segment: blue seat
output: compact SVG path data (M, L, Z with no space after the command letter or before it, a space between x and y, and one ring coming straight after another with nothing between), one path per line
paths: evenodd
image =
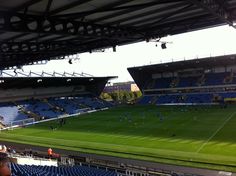
M19 108L15 104L11 103L1 103L0 106L0 116L3 117L3 121L5 124L9 124L11 122L21 120L28 118L28 116L20 111L19 112Z
M13 176L17 175L18 176L116 176L117 174L116 172L112 171L108 171L96 168L94 168L86 166L72 166L74 167L68 166L69 167L61 166L57 167L53 166L46 166L24 165L20 165L13 163L11 163L10 166L11 166L12 174Z

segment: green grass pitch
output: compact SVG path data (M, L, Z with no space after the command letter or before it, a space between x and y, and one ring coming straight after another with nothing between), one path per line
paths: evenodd
M0 133L0 140L6 140L15 142L59 148L84 152L108 155L130 158L146 160L158 162L208 168L231 171L236 171L236 106L231 106L225 109L216 106L208 107L160 107L149 105L151 106L131 106L117 107L109 110L68 118L65 125L60 128L58 121L53 121L39 124L30 127L6 131ZM51 126L57 128L52 131Z

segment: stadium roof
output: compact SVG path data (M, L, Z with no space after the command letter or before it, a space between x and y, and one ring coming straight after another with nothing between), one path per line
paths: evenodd
M200 68L203 69L207 69L217 67L223 67L231 65L236 65L236 54L232 55L228 55L212 57L204 58L198 59L200 58L189 60L188 60L173 62L158 64L144 66L134 67L128 68L129 72L144 72L155 73L172 72L179 71L187 69L196 69Z
M9 89L13 88L15 89L30 88L49 87L57 87L70 86L85 85L89 85L93 86L99 83L100 85L101 81L104 85L106 84L108 80L115 78L116 77L0 77L0 89Z
M227 24L232 26L236 16L236 0L108 0L11 0L2 0L0 3L0 69L13 66L19 66L44 60L57 59L63 59L65 55L92 51L96 49L111 47L115 48L116 46L130 43L159 38L164 36L176 34L209 27Z
M13 89L17 91L19 88L19 90L31 88L35 89L42 88L51 88L52 90L56 88L62 87L70 87L72 86L76 89L72 91L72 93L70 90L71 95L73 92L73 94L80 93L77 89L78 88L82 86L84 86L86 90L84 90L90 92L95 95L99 96L100 94L103 90L105 86L110 79L117 78L115 77L43 77L39 76L41 77L0 77L0 90L4 91L6 90ZM23 91L19 91L19 93L21 92ZM8 95L9 97L12 95Z

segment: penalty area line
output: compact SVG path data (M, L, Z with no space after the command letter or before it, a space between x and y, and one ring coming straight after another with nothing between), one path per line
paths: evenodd
M212 138L223 128L226 124L236 113L236 112L233 112L221 125L220 127L219 125L219 127L206 141L200 146L196 152L197 153L199 153L203 148L204 147L205 147Z

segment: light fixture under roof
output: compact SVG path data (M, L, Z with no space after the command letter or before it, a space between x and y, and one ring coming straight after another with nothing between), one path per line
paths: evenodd
M166 43L162 43L161 46L162 49L166 49L167 47L166 48Z

